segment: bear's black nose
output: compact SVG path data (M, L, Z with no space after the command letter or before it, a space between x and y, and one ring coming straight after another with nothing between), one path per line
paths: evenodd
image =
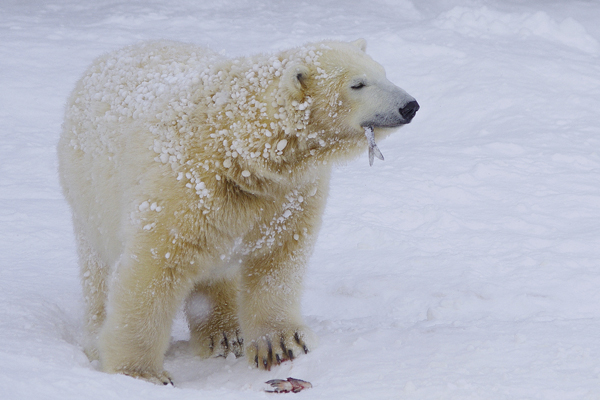
M418 103L416 103L418 102L413 100L408 103L402 108L399 109L399 111L402 116L405 120L406 122L404 123L410 123L413 118L420 107Z

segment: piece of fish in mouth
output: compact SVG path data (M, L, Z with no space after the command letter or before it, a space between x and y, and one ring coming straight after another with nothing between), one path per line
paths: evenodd
M374 156L381 160L384 160L384 158L380 150L379 150L375 141L374 132L373 128L369 126L364 127L366 137L368 142L369 150L369 163L372 167L374 160Z

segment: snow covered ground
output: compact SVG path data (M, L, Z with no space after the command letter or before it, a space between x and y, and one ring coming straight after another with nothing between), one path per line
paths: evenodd
M315 399L600 399L600 23L600 3L592 1L514 0L354 0L283 1L251 0L198 1L190 0L86 1L0 0L0 383L2 399L266 399L276 396L262 392L265 380L291 376L311 381L315 388L293 396ZM231 56L274 51L325 38L349 40L366 37L369 53L387 69L389 79L416 97L422 106L413 123L378 145L387 159L369 168L366 155L336 170L321 235L308 269L303 307L307 321L320 338L320 346L308 355L267 372L249 369L244 359L197 359L186 352L187 329L182 316L177 319L166 364L178 386L160 387L126 377L103 374L81 353L82 304L69 211L58 186L55 149L67 96L88 64L100 54L141 40L165 38L204 44Z

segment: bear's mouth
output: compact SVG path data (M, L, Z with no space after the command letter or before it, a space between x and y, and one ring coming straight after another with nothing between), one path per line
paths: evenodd
M410 123L421 106L413 99L397 110L397 113L387 114L376 114L375 117L368 122L361 124L364 130L365 135L367 139L369 150L369 163L372 167L375 157L381 160L385 160L376 143L374 133L374 128L396 128Z
M414 100L407 102L404 106L395 109L391 112L378 113L368 120L363 122L361 126L365 128L367 127L376 128L396 128L411 123L417 112L420 108L419 104Z
M365 126L364 129L368 144L369 150L369 163L372 167L375 157L381 160L385 160L381 152L378 148L375 140L373 126Z

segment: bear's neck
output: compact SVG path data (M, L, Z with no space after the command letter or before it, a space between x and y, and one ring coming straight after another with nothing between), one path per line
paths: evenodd
M247 191L272 191L275 185L284 189L308 182L329 171L328 155L323 153L323 133L326 128L312 119L313 101L309 96L293 102L280 87L279 83L285 67L294 58L289 56L266 56L261 59L244 59L229 61L218 69L222 71L206 80L197 94L198 111L191 118L192 124L198 127L196 148L201 152L211 155L210 168L216 175L232 181ZM205 164L205 157L198 157Z

